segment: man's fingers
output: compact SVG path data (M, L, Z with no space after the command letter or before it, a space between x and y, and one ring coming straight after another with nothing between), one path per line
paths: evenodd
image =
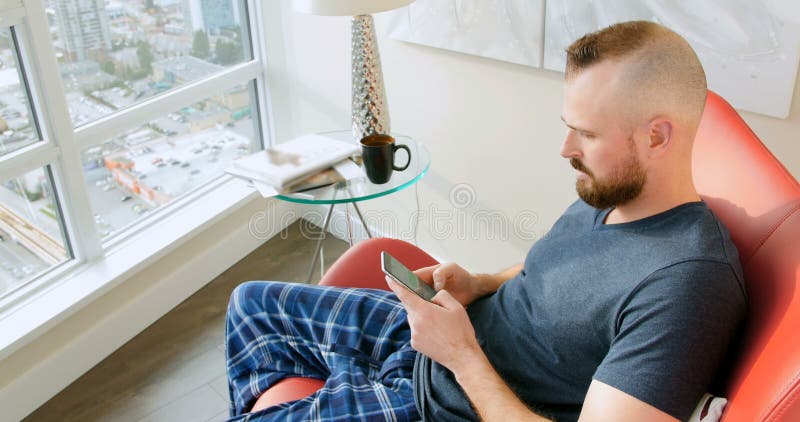
M447 309L452 309L463 308L463 305L456 299L446 290L440 290L432 299L431 301L436 304L441 306Z
M441 264L437 264L429 266L425 267L422 267L414 271L415 275L419 272L431 273L432 272L437 268L441 266Z
M446 286L448 279L453 277L453 273L446 267L439 267L432 273L433 283L434 289L438 291L442 289Z
M436 269L441 265L436 263L436 265L420 268L412 272L426 283L432 285L433 283L433 274Z
M405 288L388 276L385 276L386 281L389 288L393 291L400 301L405 303L405 297L406 293Z
M390 288L405 306L407 310L417 307L421 303L427 302L426 301L407 289L406 287L392 278L388 276L386 276L387 283Z

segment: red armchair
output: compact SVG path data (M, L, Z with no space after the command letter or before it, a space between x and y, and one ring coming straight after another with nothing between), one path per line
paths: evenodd
M693 163L695 184L704 199L728 228L738 249L746 280L749 303L746 329L742 343L736 350L737 355L726 392L729 402L723 415L723 422L754 421L799 421L800 416L800 343L795 336L800 334L800 205L800 185L760 141L729 104L715 94L710 92L695 144Z
M717 95L710 92L695 144L693 163L695 183L703 198L729 229L739 251L746 278L749 298L749 313L743 340L736 350L736 357L725 394L729 401L723 416L723 422L754 421L799 421L800 415L800 344L794 336L800 333L800 185L765 147L730 105ZM360 243L349 250L332 266L319 284L387 289L379 264L379 251L386 250L412 269L437 263L430 256L406 242L390 239L374 239ZM307 396L322 386L322 381L297 378L291 378L280 382L261 396L254 409Z

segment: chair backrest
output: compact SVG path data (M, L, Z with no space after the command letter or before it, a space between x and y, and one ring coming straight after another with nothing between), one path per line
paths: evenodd
M737 346L736 355L725 393L729 401L723 416L723 422L746 421L800 421L800 288L800 185L767 149L731 106L716 94L710 92L695 143L693 158L694 177L697 190L730 231L739 252L745 275L749 300L748 317L742 340Z

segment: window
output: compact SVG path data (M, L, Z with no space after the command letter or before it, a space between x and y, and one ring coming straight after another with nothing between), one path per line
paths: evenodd
M251 59L248 43L244 42L243 25L246 21L245 8L235 0L118 0L114 1L94 0L49 0L47 9L52 42L55 47L60 73L68 98L70 115L74 125L79 126L176 87L220 73L224 69Z
M231 160L263 146L266 129L262 53L252 45L261 21L252 14L254 0L0 0L0 110L0 309L27 286L44 286L63 270L102 257L109 249L179 208L191 206L194 191L216 183Z
M1 183L0 190L0 294L10 291L52 268L65 262L71 255L66 243L61 225L60 212L56 206L49 172L44 169L38 169Z
M186 107L180 108L119 135L103 143L89 148L82 152L81 159L96 227L101 237L105 239L159 207L188 192L212 178L219 176L231 161L247 153L255 133L251 112L254 107L252 87L238 85Z
M0 157L40 140L28 99L27 89L22 72L18 62L17 55L18 50L15 43L15 36L10 28L1 28L0 33L0 94L0 144Z

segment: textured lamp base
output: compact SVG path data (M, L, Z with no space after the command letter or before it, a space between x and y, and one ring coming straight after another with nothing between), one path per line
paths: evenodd
M379 53L372 15L359 15L352 17L352 129L354 140L358 141L364 137L375 133L390 134L390 121L382 73Z

